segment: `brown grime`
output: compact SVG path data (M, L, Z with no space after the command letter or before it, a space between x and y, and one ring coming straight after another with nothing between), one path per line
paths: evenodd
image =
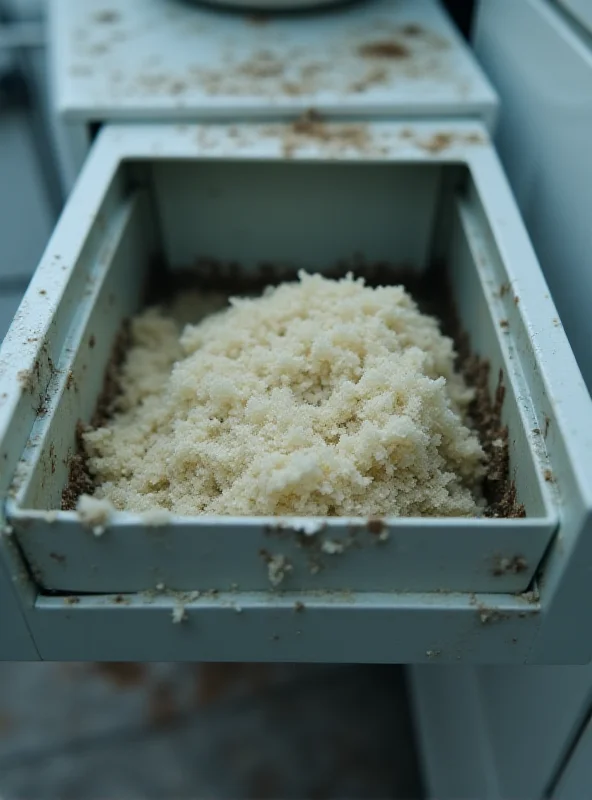
M450 147L453 141L453 137L451 134L439 133L432 136L429 140L419 143L420 148L431 153L437 154Z
M370 518L367 523L367 528L370 533L374 535L379 535L384 532L386 526L384 521L380 518Z
M401 59L410 57L410 51L405 45L393 40L387 40L367 43L359 47L358 51L359 55L365 58L380 59Z

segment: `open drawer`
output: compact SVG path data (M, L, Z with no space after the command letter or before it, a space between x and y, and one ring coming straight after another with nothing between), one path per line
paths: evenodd
M6 533L1 540L4 563L37 650L46 659L173 659L421 662L425 660L512 662L582 659L589 647L554 618L569 570L581 568L574 551L583 545L592 501L590 450L592 408L487 135L479 123L422 124L322 124L313 118L309 124L108 126L102 130L2 349L0 404ZM162 287L197 263L216 264L208 279L226 278L228 291L256 280L260 263L320 271L358 255L368 263L386 264L380 281L396 282L399 267L430 282L446 272L451 297L473 352L490 363L489 388L492 397L503 380L502 423L508 427L510 474L526 516L511 518L337 518L171 517L156 525L141 515L118 511L110 517L104 535L95 536L73 511L58 510L76 447L76 424L92 418L123 321L143 308L147 288L156 277ZM225 274L223 264L240 265Z

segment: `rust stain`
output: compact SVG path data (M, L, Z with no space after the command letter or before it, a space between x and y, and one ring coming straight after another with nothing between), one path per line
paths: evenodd
M382 41L370 42L360 46L358 50L359 55L365 58L382 59L402 59L410 57L410 51L406 46L394 40L386 40Z
M553 483L555 480L554 476L551 470L547 468L544 472L544 478L546 482Z

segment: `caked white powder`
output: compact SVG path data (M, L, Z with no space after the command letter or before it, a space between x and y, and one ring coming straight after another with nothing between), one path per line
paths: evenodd
M132 344L122 371L121 388L114 415L104 427L83 434L90 467L98 485L97 497L108 499L117 509L140 512L161 508L177 514L324 516L468 516L478 513L478 487L484 472L484 455L475 432L463 420L472 394L454 368L453 343L441 334L436 320L421 313L402 287L370 288L350 276L338 281L301 273L298 282L283 284L254 299L231 299L229 307L181 330L175 319L153 308L132 321Z

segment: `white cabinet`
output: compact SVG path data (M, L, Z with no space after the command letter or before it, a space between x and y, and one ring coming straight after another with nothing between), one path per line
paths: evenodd
M592 563L592 407L489 137L497 106L495 93L436 2L387 0L335 9L320 15L272 18L224 14L198 6L150 0L125 0L106 9L100 0L53 0L50 6L53 88L64 185L76 185L2 350L0 434L7 536L1 538L0 553L25 621L42 658L390 661L413 663L505 663L585 661L592 651L577 625L566 625L575 603L592 594L587 564ZM490 362L492 394L502 373L505 387L503 418L509 429L511 471L527 516L523 519L385 519L383 549L368 547L369 520L316 520L322 536L361 536L361 554L330 561L323 572L309 574L297 545L302 521L283 520L277 547L287 548L295 569L283 592L271 592L259 551L278 520L176 518L156 536L136 514L115 514L107 537L94 539L71 511L55 513L75 443L76 422L92 415L115 334L123 319L138 308L153 255L170 275L202 255L251 265L276 259L319 270L356 252L423 272L446 261L454 299L475 351ZM171 610L184 602L189 625L171 625ZM156 583L176 587L178 594L149 592ZM304 603L306 614L294 615L294 603ZM301 236L301 223L315 235Z
M502 101L496 143L534 246L585 380L592 388L592 356L589 345L592 329L588 300L592 295L590 208L592 204L592 160L589 153L592 136L592 50L589 37L569 20L554 4L545 0L481 0L476 21L475 38L476 54L499 92ZM572 5L584 11L591 4L584 0Z

